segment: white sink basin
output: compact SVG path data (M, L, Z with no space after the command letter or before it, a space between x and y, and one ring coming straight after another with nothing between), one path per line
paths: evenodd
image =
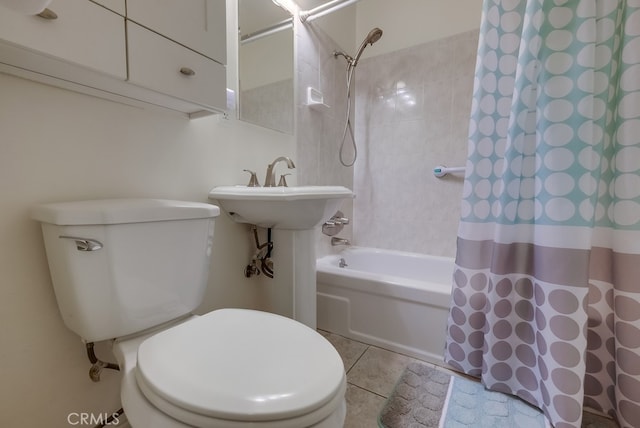
M339 208L343 199L353 197L352 191L342 186L305 186L283 187L220 186L212 189L209 194L209 199L216 200L222 208L237 222L254 224L261 227L281 229L300 230L311 229L333 216Z

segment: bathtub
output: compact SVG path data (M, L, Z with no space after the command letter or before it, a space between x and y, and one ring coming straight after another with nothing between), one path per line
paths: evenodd
M351 247L338 254L317 259L317 328L436 364L443 364L446 323L450 301L454 259L405 252L357 247ZM347 264L340 268L341 258Z

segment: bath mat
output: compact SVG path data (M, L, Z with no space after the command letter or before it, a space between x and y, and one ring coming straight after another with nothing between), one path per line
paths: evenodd
M480 383L457 376L453 376L420 363L412 363L408 365L380 414L378 422L380 428L469 428L474 427L511 428L517 427L536 428L549 428L550 424L539 410L512 396L486 390Z
M378 419L379 428L475 428L480 427L503 428L549 428L550 425L540 410L515 397L487 390L478 382L454 375L450 375L434 368L420 363L412 363L407 366L382 410ZM618 428L617 424L610 419L590 413L584 412L582 428Z

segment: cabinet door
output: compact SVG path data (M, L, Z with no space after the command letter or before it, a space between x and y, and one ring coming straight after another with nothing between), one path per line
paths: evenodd
M0 41L8 43L85 67L122 79L126 79L126 53L124 23L124 18L98 5L86 0L55 0L47 7L58 15L56 19L46 19L36 16L23 15L0 6ZM0 57L0 63L4 59Z
M215 109L224 109L226 102L226 71L224 66L204 56L190 50L134 23L127 21L129 48L129 82L179 99Z
M190 0L186 1L166 0L127 0L127 18L166 37L192 49L222 64L226 64L226 13L225 0Z

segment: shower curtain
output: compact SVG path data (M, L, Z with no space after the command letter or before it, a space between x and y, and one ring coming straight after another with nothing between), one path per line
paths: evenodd
M460 370L480 378L487 388L518 396L541 409L556 428L579 427L584 406L615 417L622 427L639 427L640 408L640 0L484 0L470 126L469 152L465 178L445 358L446 362Z

